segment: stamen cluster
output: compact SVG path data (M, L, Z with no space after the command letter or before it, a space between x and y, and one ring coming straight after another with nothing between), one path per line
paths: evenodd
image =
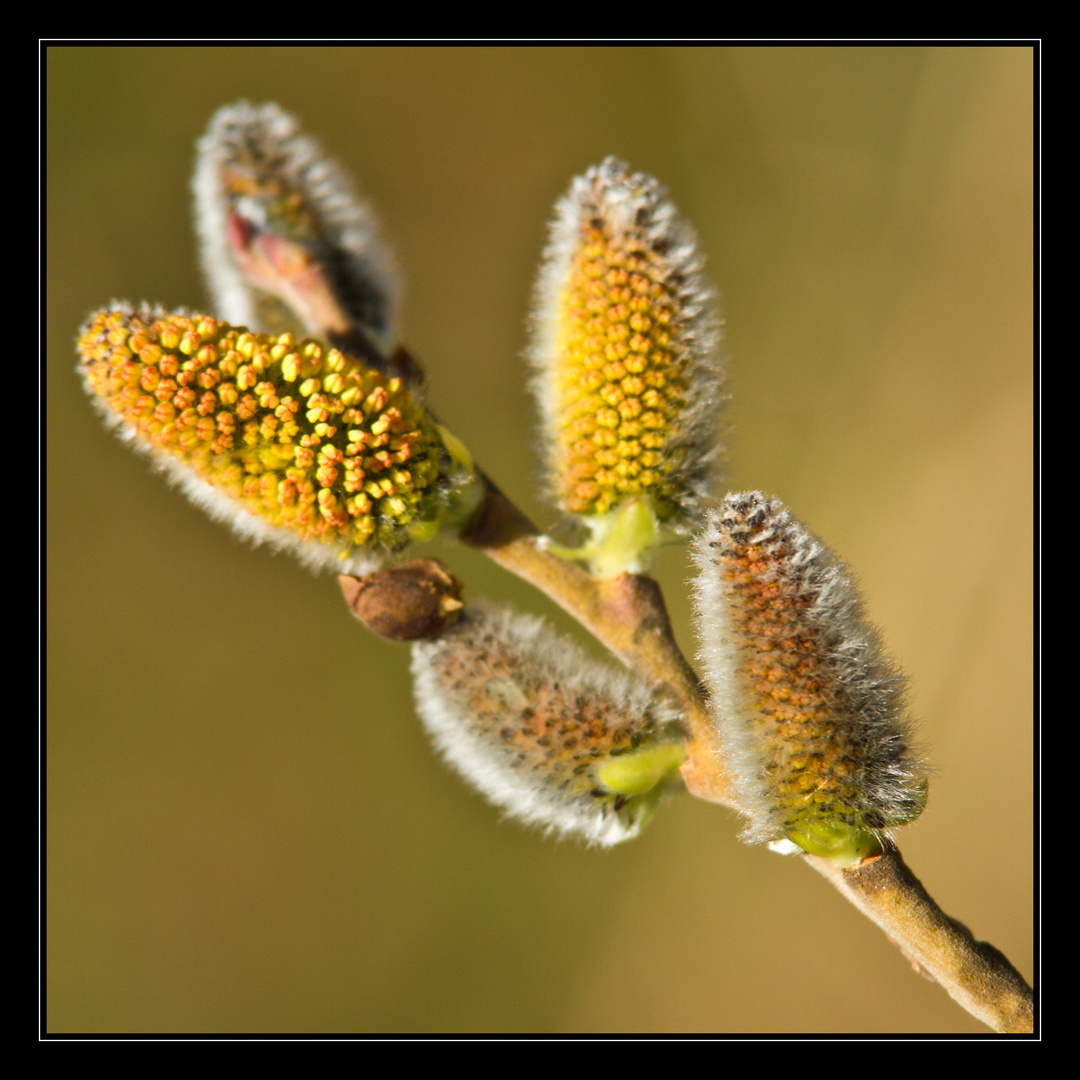
M649 490L655 494L658 506L670 505L674 493L670 477L675 462L663 460L666 438L685 404L686 385L682 360L670 336L675 304L655 273L655 257L640 246L605 235L602 229L590 228L574 260L561 305L563 366L558 379L564 421L558 437L563 460L560 477L566 509L579 514L604 513L623 498Z
M268 526L284 546L302 545L302 558L343 569L340 559L357 549L397 550L432 519L441 476L450 468L449 455L434 424L396 378L391 378L313 340L298 341L290 334L263 336L202 315L168 314L160 309L121 307L96 313L82 330L78 344L84 383L116 425L175 472L189 493L219 516L234 519L239 506L251 519L240 528L258 540L269 538L257 525Z
M701 277L695 239L656 181L611 158L579 178L559 205L537 291L536 332L532 355L549 441L549 463L553 495L567 513L588 517L606 514L635 496L647 496L657 519L663 522L689 515L707 491L708 474L715 456L721 398L711 293Z

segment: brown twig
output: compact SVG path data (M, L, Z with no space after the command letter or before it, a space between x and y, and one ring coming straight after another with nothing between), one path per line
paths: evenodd
M566 610L628 666L672 696L683 709L688 730L688 756L682 771L687 790L696 796L728 806L736 805L714 727L709 719L700 682L675 642L660 589L651 578L626 574L608 581L596 580L570 562L550 554L539 543L536 527L488 480L488 494L462 540L485 553L503 567L537 587ZM807 861L877 925L923 973L935 980L968 1012L998 1032L1029 1033L1033 1031L1033 992L1009 961L988 943L976 941L966 927L945 915L907 867L895 847L887 844L881 854L842 871L825 859L805 855Z
M858 866L840 871L824 859L806 855L806 860L888 935L917 969L931 976L969 1013L1000 1033L1032 1033L1034 1023L1032 990L1004 955L989 943L976 940L967 927L944 913L904 862L897 847L887 844L883 853Z
M529 520L485 477L489 493L462 540L481 550L500 565L538 588L562 607L631 668L679 702L688 728L688 757L681 770L688 790L697 796L729 806L735 806L713 724L709 720L700 683L675 642L662 594L654 579L625 573L611 580L596 580L572 563L547 552L538 542L538 532Z

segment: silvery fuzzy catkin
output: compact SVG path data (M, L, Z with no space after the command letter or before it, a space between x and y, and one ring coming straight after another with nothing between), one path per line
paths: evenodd
M649 819L662 791L678 782L678 767L686 756L677 714L632 674L595 663L575 643L556 636L541 620L481 602L468 603L459 621L434 639L414 642L412 664L417 707L427 729L445 759L493 803L515 818L607 846L636 836Z
M742 807L750 819L744 836L750 843L786 839L813 853L851 862L874 850L880 831L916 818L925 803L925 769L913 751L903 675L882 648L878 633L867 620L849 569L775 499L755 492L728 495L692 545L698 570L695 589L701 656L713 714Z
M315 140L301 133L299 122L275 104L254 105L244 100L218 109L198 145L194 178L195 215L204 272L220 319L268 333L323 334L325 327L305 323L296 310L252 280L236 259L236 228L281 239L291 245L290 251L326 275L329 289L354 326L364 333L378 352L388 356L393 346L400 288L394 259L380 237L376 214L356 195L346 170L328 158Z

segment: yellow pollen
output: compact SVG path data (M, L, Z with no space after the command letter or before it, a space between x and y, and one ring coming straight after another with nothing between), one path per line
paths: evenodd
M295 382L299 375L300 369L300 359L297 354L292 353L284 357L281 370L283 379L289 382Z
M642 459L643 452L661 449L673 430L671 422L684 408L683 382L688 356L671 331L679 325L677 298L666 283L663 260L641 240L616 236L587 222L560 300L556 352L558 363L556 415L562 418L557 440L561 463L558 469L558 492L569 512L588 515L606 513L630 496L649 493L661 520L675 512L676 488L669 476L679 463L679 450L672 448L666 460ZM623 464L616 472L604 451L617 443L616 431L631 421L635 438L643 429L664 433L658 447L637 440L621 443L619 456ZM582 484L582 477L593 477L595 482Z
M372 544L396 550L409 540L406 528L440 477L444 451L437 429L397 379L391 379L334 349L325 354L317 342L306 341L298 347L291 335L256 335L203 316L161 316L146 311L99 312L84 329L78 343L86 389L104 400L142 444L180 464L240 502L246 511L307 541ZM393 478L367 491L382 502L378 509L361 487L365 474L353 454L367 446L385 445L394 431L394 453L380 451ZM341 412L362 400L365 408L341 422ZM325 362L328 373L321 381L316 375Z

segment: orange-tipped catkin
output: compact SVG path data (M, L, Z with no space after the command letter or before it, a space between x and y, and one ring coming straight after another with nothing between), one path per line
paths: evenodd
M679 783L679 766L686 756L676 713L635 677L592 662L575 644L554 635L541 620L479 602L467 605L459 621L435 639L413 643L413 670L418 711L443 757L492 802L520 820L607 846L634 837L648 820L662 791Z
M561 509L576 517L594 519L608 515L636 496L646 499L656 519L676 531L701 518L719 448L720 410L723 400L713 293L703 278L695 234L681 218L658 182L610 157L575 180L558 205L536 290L531 358L545 432L550 490Z
M393 258L379 238L375 214L356 196L346 171L326 157L317 142L301 133L297 120L274 104L254 105L241 101L217 110L199 144L194 179L196 227L201 241L202 263L219 318L263 332L323 335L328 331L326 305L344 312L350 325L361 330L384 356L392 349L399 288Z
M905 682L895 663L884 654L877 632L868 622L848 568L773 498L754 492L728 495L695 542L697 614L701 653L712 710L749 823L744 837L751 843L787 839L807 851L850 864L875 851L881 831L916 818L925 803L925 769L913 753L905 705Z
M359 575L377 568L381 554L434 534L471 484L470 467L446 448L444 436L457 446L396 379L370 369L354 359L311 340L297 342L291 334L260 336L202 315L170 314L159 308L120 305L95 313L81 331L78 346L83 383L110 425L138 448L151 453L191 499L246 538L292 551L309 565Z

